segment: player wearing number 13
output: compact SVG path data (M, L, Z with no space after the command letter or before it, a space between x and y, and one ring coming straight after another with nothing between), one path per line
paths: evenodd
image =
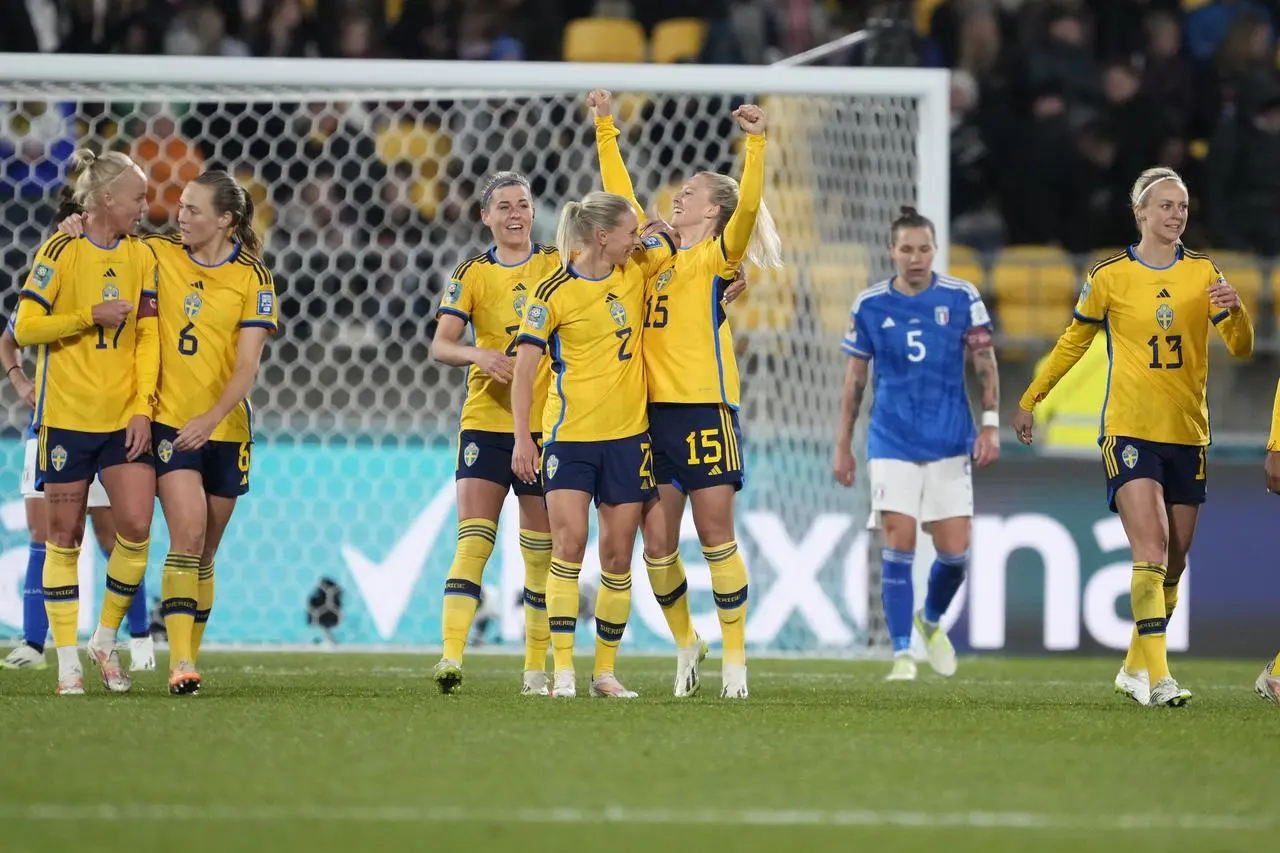
M1181 706L1191 697L1169 674L1165 640L1166 626L1177 602L1178 582L1186 565L1199 509L1206 497L1205 450L1211 439L1207 401L1208 337L1211 324L1220 332L1232 354L1243 359L1251 354L1254 336L1251 321L1241 301L1209 257L1185 249L1180 242L1188 214L1188 195L1182 179L1172 169L1160 168L1145 171L1133 185L1130 202L1142 240L1090 269L1070 324L1022 398L1014 426L1021 442L1032 443L1033 409L1084 354L1099 329L1106 333L1109 358L1108 391L1102 410L1100 435L1110 508L1119 513L1130 543L1134 562L1131 591L1135 630L1124 665L1116 679L1116 689L1143 704Z

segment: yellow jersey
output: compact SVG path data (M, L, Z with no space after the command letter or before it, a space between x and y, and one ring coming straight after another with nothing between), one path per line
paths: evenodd
M264 328L273 335L278 329L277 301L272 276L263 263L237 245L223 263L207 266L193 259L177 235L147 237L147 242L154 250L159 261L161 372L158 394L156 421L176 429L213 408L234 372L240 329L250 327ZM211 433L210 440L241 443L253 441L253 411L247 397Z
M507 266L498 261L494 247L459 264L448 285L437 313L455 315L472 326L476 347L501 351L511 358L515 358L516 338L528 303L537 284L561 268L561 258L555 247L533 244L529 257L519 265ZM472 364L467 371L467 392L460 417L460 429L507 433L513 433L513 422L510 385L497 382ZM542 411L546 401L551 375L549 358L543 358L535 379L530 423L531 431L536 434L542 431Z
M644 351L650 401L660 403L721 403L736 410L740 402L740 380L730 324L721 299L745 255L762 201L766 139L763 134L746 136L744 166L737 207L721 235L680 249L673 267L659 271L646 302L644 322ZM617 142L618 131L611 117L596 118L596 140L604 189L630 199L642 222L644 217Z
M107 248L96 244L86 237L74 238L60 234L43 243L21 292L14 333L19 346L37 345L35 423L40 426L96 433L112 432L125 428L132 416L151 416L160 364L156 334L157 258L140 239L126 235ZM96 303L124 299L135 306L123 324L113 329L95 325L91 313Z
M1273 415L1267 447L1266 448L1268 452L1275 452L1280 451L1280 383L1278 383L1275 397L1273 403Z
M648 430L647 397L641 330L647 282L675 254L675 246L665 236L646 238L641 250L602 279L584 278L570 264L538 283L518 332L517 342L532 342L550 353L553 381L549 390L542 419L545 441L606 441L634 436Z
M1095 265L1088 274L1070 324L1020 402L1029 412L1082 356L1099 328L1105 332L1108 346L1107 390L1102 407L1099 441L1108 436L1124 436L1162 443L1203 446L1211 442L1207 392L1209 326L1216 327L1233 355L1244 358L1252 353L1254 335L1251 320L1243 306L1231 312L1213 305L1206 291L1223 276L1208 256L1177 247L1174 263L1162 268L1150 267L1137 258L1132 247Z

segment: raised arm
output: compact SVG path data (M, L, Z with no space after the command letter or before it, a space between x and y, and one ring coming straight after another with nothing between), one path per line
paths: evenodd
M733 263L739 262L746 254L761 206L764 186L764 159L766 144L765 130L767 125L767 117L761 108L752 104L744 104L736 109L733 115L747 134L743 173L740 185L738 204L723 233L723 242L726 258Z
M612 116L612 95L604 90L595 90L587 95L587 104L593 111L596 133L596 142L603 189L629 199L642 226L646 220L645 212L636 198L633 184L622 156L618 142L619 133Z

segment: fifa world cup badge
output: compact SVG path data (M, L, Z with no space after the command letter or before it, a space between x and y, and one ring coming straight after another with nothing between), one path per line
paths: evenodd
M534 304L528 308L527 317L526 319L530 327L536 330L542 330L546 322L546 310L544 306L540 304Z

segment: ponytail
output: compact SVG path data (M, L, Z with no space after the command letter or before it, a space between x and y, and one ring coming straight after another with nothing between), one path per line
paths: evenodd
M557 225L556 236L556 244L564 264L567 265L574 251L582 248L581 222L582 204L576 201L571 201L566 203L562 209Z
M123 153L112 151L99 155L87 148L76 149L71 156L72 172L74 176L71 185L70 200L82 210L86 210L95 207L101 199L102 193L124 173L132 168L138 168L133 160Z

